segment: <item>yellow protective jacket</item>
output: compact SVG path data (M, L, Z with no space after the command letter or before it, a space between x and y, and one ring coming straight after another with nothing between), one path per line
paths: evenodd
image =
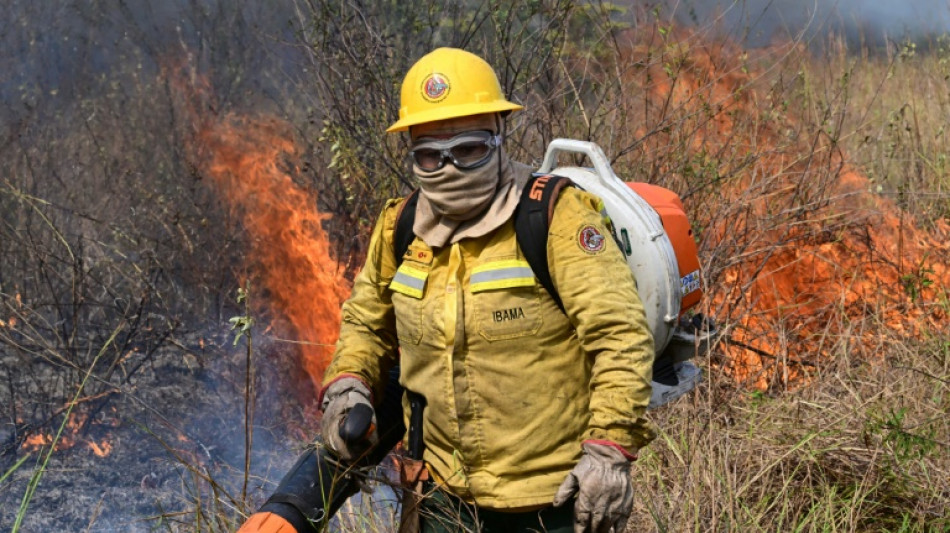
M323 381L326 385L345 373L370 383L379 399L389 370L399 357L402 386L425 396L424 458L433 474L463 499L491 509L522 508L550 503L559 485L581 457L583 440L610 440L634 453L654 437L652 425L643 417L650 397L653 343L631 272L603 223L599 198L571 187L561 191L548 234L548 259L551 276L566 309L563 313L534 277L517 244L512 219L491 233L432 250L418 238L411 244L397 273L392 241L399 200L389 201L376 225L365 266L357 278L350 299L343 305L343 321L336 353Z

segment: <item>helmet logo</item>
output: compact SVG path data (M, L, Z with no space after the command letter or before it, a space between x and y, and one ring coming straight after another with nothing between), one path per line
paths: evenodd
M450 90L450 86L448 80L444 75L437 73L433 73L424 80L422 87L422 93L426 100L433 103L439 102L447 96Z

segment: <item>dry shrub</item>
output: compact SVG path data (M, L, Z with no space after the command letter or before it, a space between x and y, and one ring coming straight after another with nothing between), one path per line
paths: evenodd
M0 148L5 181L0 186L0 331L5 419L17 421L0 458L59 415L70 392L116 326L124 329L97 369L88 405L123 387L161 345L187 325L234 314L227 294L247 272L265 265L270 233L245 234L247 209L222 210L215 186L240 184L249 168L263 167L276 182L301 193L299 203L334 216L307 218L309 233L338 244L326 259L335 274L352 275L381 202L410 188L405 138L383 133L395 116L401 77L415 59L438 45L460 46L485 56L498 70L505 93L528 108L508 121L508 148L516 159L536 163L554 136L593 140L604 148L620 177L668 186L684 198L700 243L708 298L703 310L720 321L725 342L707 364L707 385L689 399L656 414L664 435L641 455L636 474L640 493L632 530L929 530L948 514L948 367L945 220L944 183L941 118L946 113L935 72L946 68L945 52L915 56L904 46L885 61L846 53L818 61L795 42L751 52L715 35L711 28L673 28L659 12L574 1L359 3L300 0L296 20L312 61L277 118L265 116L274 103L242 95L253 114L233 105L243 90L242 50L200 41L197 52L175 45L183 59L160 57L149 46L145 59L167 68L150 76L133 69L115 75L130 85L119 90L109 79L91 84L87 96L50 114L10 122L11 134ZM227 528L249 502L236 502L197 466L182 490L199 517L180 526ZM199 26L215 37L227 33L223 19L247 29L246 18L202 11ZM292 254L274 256L299 278L324 268ZM272 310L279 314L299 303L282 296L280 282L265 283ZM238 203L257 194L237 188ZM183 465L201 463L182 455Z
M147 495L137 491L137 479L111 486L118 468L123 475L150 468L150 458L136 457L131 464L115 467L115 460L155 444L134 426L154 414L148 402L156 398L181 400L193 392L173 389L177 380L200 381L207 364L214 362L208 341L232 313L244 237L186 155L188 148L164 78L157 69L160 53L187 53L184 41L197 42L198 53L188 58L204 68L212 61L218 66L216 82L227 94L217 102L223 108L268 83L241 83L247 74L231 68L261 68L258 44L250 39L246 17L257 12L246 5L203 3L176 20L181 24L177 35L156 24L178 5L108 0L100 3L14 4L1 25L6 73L0 115L0 386L0 530L26 517L24 529L77 528L68 518L84 512L83 527L91 526L101 510L88 500L100 497L102 488L133 493L121 512L132 513ZM23 490L44 475L44 464L34 462L37 455L53 457L35 500L43 503L31 506ZM66 470L108 451L116 452L97 469ZM57 495L74 490L82 493L65 500ZM236 28L246 30L237 44L232 35ZM66 429L57 443L53 439L60 424ZM156 424L168 430L167 418Z
M947 407L945 341L930 340L947 326L948 250L943 226L907 211L908 204L878 196L847 148L859 109L851 103L849 79L814 78L816 58L794 41L751 52L713 34L710 28L686 29L672 27L654 12L619 12L603 4L577 4L551 34L549 54L537 54L536 76L519 77L518 62L496 60L534 51L526 40L497 38L491 31L433 41L481 52L485 42L504 51L489 53L511 98L528 106L509 120L508 148L519 159L538 162L546 144L553 136L592 140L602 145L620 177L665 185L683 196L701 246L707 300L703 310L721 322L723 343L708 365L710 386L695 399L659 414L665 433L640 464L638 481L647 484L636 530L647 522L660 531L741 529L870 530L876 525L922 531L948 510L946 483L937 481L934 493L917 476L933 481L946 473L947 425L934 416ZM360 110L348 107L345 115L330 115L329 125L350 120L383 128L385 120L356 120ZM386 99L376 100L391 116L399 76L390 78ZM407 178L398 161L390 165L396 182ZM338 72L355 72L356 62L333 63ZM543 21L554 21L543 1L535 14ZM377 203L399 188L375 189ZM907 373L930 374L906 387ZM485 16L485 27L511 12ZM918 371L897 370L895 359ZM400 159L405 151L376 152ZM393 71L371 70L368 75L384 76ZM924 186L946 186L935 178Z
M18 143L7 146L3 161L5 180L0 187L5 223L0 230L5 249L0 260L3 281L0 290L0 340L11 402L4 402L11 420L17 420L11 445L18 445L34 431L49 431L49 424L108 337L118 328L122 331L95 370L98 379L87 392L93 396L128 384L139 367L187 320L209 318L223 280L219 250L207 244L230 240L218 231L207 231L209 195L203 192L195 178L179 180L176 171L188 176L172 146L162 142L144 125L163 118L142 114L132 117L101 100L92 99L23 128ZM142 120L142 135L133 137L123 133L130 119ZM144 178L143 157L160 172L151 179ZM88 106L97 110L90 118ZM94 402L94 412L103 402ZM196 268L197 263L213 268Z
M859 531L941 531L948 526L947 514L950 503L950 461L946 452L950 426L944 414L950 400L950 383L946 380L948 360L946 340L924 344L908 343L903 337L883 336L873 351L886 357L870 360L851 351L853 344L844 338L833 347L834 358L825 367L821 376L794 392L777 395L736 392L730 376L714 370L708 374L709 384L699 394L659 414L660 440L643 453L634 471L639 497L634 518L636 531L732 530Z
M382 133L395 113L401 76L413 59L437 45L461 46L480 53L494 63L508 95L528 108L510 118L508 148L517 159L538 163L548 141L555 136L593 140L602 146L622 178L659 184L677 191L686 201L701 248L709 303L706 310L726 326L725 364L737 380L762 388L784 386L813 372L827 354L828 325L863 316L869 307L892 308L890 319L915 336L922 332L915 319L930 327L943 324L944 316L916 306L915 300L934 297L933 280L947 278L941 265L948 252L938 238L920 230L899 206L868 193L866 180L841 146L854 109L847 106L847 85L835 85L816 95L804 70L811 58L797 42L751 52L713 34L712 28L680 29L665 25L658 12L619 9L608 4L551 2L506 9L489 2L477 13L446 9L443 18L426 19L433 5L406 13L390 6L332 8L325 2L311 2L314 29L306 35L312 47L319 98L325 103L330 183L338 183L357 204L336 204L357 210L365 228L384 199L403 193L411 174L406 170L404 138ZM398 30L429 20L425 37L406 44ZM364 22L360 24L333 23L333 17Z

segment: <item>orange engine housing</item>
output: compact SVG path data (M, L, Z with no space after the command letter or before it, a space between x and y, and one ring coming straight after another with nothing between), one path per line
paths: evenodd
M682 299L680 311L681 315L699 303L703 294L700 278L700 265L697 246L693 237L692 229L683 205L678 195L669 189L647 183L627 182L628 187L649 203L658 214L672 245L677 260L682 293Z
M284 518L274 513L268 512L259 512L250 516L237 533L297 533L296 528Z

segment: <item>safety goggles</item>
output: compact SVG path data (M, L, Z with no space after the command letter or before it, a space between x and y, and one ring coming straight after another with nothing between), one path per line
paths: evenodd
M465 170L477 168L485 164L491 159L494 152L501 144L501 137L485 130L462 133L446 140L423 140L414 146L410 152L414 164L424 171L430 172L442 169L448 160L458 169Z

